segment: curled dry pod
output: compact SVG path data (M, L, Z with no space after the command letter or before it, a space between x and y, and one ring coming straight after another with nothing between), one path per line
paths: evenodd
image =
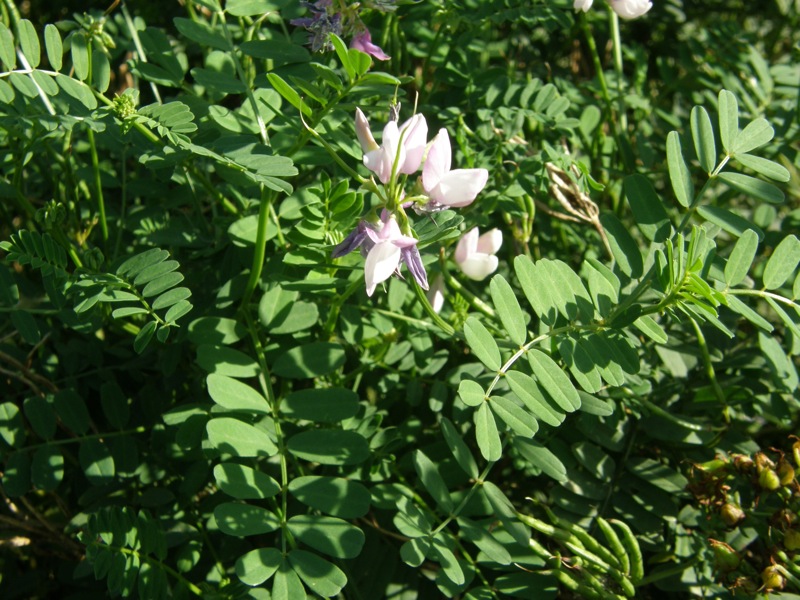
M769 566L762 571L762 580L765 591L783 590L786 582L784 577L776 566Z
M720 515L724 523L729 527L734 527L740 523L745 519L746 515L745 513L739 505L734 503L728 502L721 507L720 511Z
M741 562L741 558L735 550L727 543L712 539L709 539L709 543L711 544L714 556L715 567L719 572L727 573L736 570Z

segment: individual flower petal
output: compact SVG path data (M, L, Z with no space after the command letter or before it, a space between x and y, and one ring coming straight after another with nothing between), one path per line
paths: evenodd
M476 254L459 264L460 269L465 275L471 279L478 281L482 280L496 271L499 262L497 257L493 255L480 254Z
M475 227L462 236L457 245L454 257L459 269L468 277L474 280L482 280L495 271L499 262L495 254L499 249L502 243L502 234L497 228L479 236L479 229Z
M365 29L353 37L350 44L350 47L368 54L378 60L385 61L390 59L391 57L385 54L385 52L378 46L372 43L370 31Z
M488 180L488 171L484 169L459 169L451 170L451 147L448 133L445 129L441 129L431 144L423 169L422 179L423 187L433 203L455 208L465 207L473 202L477 195L485 186Z
M382 183L387 183L391 177L395 159L398 152L401 152L400 160L405 160L405 155L401 145L399 145L399 131L396 123L390 121L384 128L381 146L364 154L363 163L368 169L374 172Z
M434 280L427 295L429 301L435 313L439 313L443 306L445 298L444 295L444 281L442 275L438 274Z
M472 203L485 186L488 180L488 171L484 169L456 169L445 174L429 194L434 201L452 208L459 208L464 207Z
M427 290L429 289L426 270L422 262L420 254L415 244L401 249L402 256L402 260L406 265L415 280L422 289Z
M481 253L490 254L496 254L499 250L502 244L502 232L498 229L495 228L479 236L477 243L477 251Z
M609 0L612 9L616 12L618 16L624 19L634 19L642 16L652 8L652 2L649 0Z
M373 226L363 220L358 223L356 228L348 234L346 238L334 248L331 254L331 258L339 258L347 254L360 247L369 250L374 244L368 236L368 232L373 230Z
M434 188L439 182L445 173L450 172L451 162L451 148L448 134L445 129L441 129L432 142L427 155L423 168L422 179L424 189L428 190Z
M474 227L462 236L456 247L454 258L458 265L468 259L468 257L476 253L479 234L478 228Z
M427 134L428 130L426 121L423 115L417 114L408 120L400 126L399 131L402 137L402 143L405 153L405 158L403 162L399 164L398 173L412 174L418 170L423 158L427 142Z
M401 256L401 249L390 242L382 242L375 245L369 252L366 259L365 268L365 275L366 291L368 296L372 295L377 285L388 279L397 270Z
M362 153L366 153L378 149L378 144L376 143L369 127L369 123L366 117L360 109L361 108L356 108L355 125L356 134L362 149Z
M366 225L362 248L368 248L365 265L365 280L367 293L370 297L377 286L399 270L400 262L405 262L413 276L424 289L428 288L426 272L416 247L417 241L414 237L403 235L395 217L385 209L381 216L382 225L379 230L376 226Z
M591 7L593 3L593 0L574 0L573 7L575 11L580 11L587 12Z
M356 114L356 133L364 153L363 162L366 167L377 175L380 181L385 184L395 175L400 173L411 174L418 169L425 151L427 134L427 123L422 115L416 115L398 127L396 120L390 120L384 128L380 146L376 144L369 129L368 120L358 108Z

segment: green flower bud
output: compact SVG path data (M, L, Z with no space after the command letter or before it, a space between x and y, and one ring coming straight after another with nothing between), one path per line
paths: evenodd
M745 519L746 515L740 506L734 503L728 502L721 507L720 511L720 515L724 523L729 527L733 527L737 525Z
M749 456L741 454L732 455L734 467L741 472L746 472L751 470L754 464L754 462Z
M774 491L781 487L781 480L777 473L771 468L763 468L759 473L758 483L761 488L768 491Z
M762 573L762 580L765 591L783 590L785 584L785 578L775 566L768 566Z
M93 271L98 271L104 262L105 258L101 250L95 247L83 253L83 260L85 267Z
M792 448L792 452L795 464L800 469L800 440L794 442Z
M786 549L790 551L795 551L800 550L800 531L793 529L788 529L784 534L784 539L783 544Z
M741 558L735 550L727 543L712 539L709 539L709 543L711 544L714 556L715 568L722 573L727 573L736 570L741 562Z
M782 486L789 486L794 481L795 477L795 470L789 462L785 459L781 459L777 467L777 473L779 477Z
M133 117L136 113L136 106L138 102L138 92L129 88L120 96L116 96L113 101L112 113L119 119L124 121Z

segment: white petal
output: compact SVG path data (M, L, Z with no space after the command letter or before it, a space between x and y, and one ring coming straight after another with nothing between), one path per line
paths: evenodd
M586 12L592 7L593 0L574 0L573 7L575 11L581 11Z
M418 169L422 160L427 142L427 124L424 116L418 114L413 117L404 123L400 128L401 133L405 132L403 139L403 145L406 154L404 162L399 165L398 173L412 174Z
M399 165L403 164L405 157L405 149L400 143L400 136L397 123L391 120L384 129L380 147L384 150L384 163L382 167L385 174L385 180L382 173L378 175L383 183L387 183L391 176L396 157Z
M477 251L478 237L479 229L475 227L462 236L457 245L454 257L457 263L461 263L465 261Z
M652 7L652 3L648 0L611 0L611 8L623 19L632 19L640 17L650 10Z
M398 267L401 255L400 248L391 243L383 242L375 245L368 253L365 263L365 279L367 295L371 296L378 284L388 279L395 271Z
M443 176L450 171L451 161L451 150L449 138L446 129L440 129L429 148L423 169L422 180L424 189L429 193L437 186Z
M355 126L356 134L362 149L364 153L374 150L378 148L378 144L376 143L370 130L368 120L360 109L356 107Z
M444 283L442 275L438 274L434 280L427 295L428 298L435 313L439 313L443 306L445 298L444 295Z
M457 208L466 206L473 202L478 193L485 187L488 180L488 171L484 169L456 169L445 174L433 190L427 190L433 200L450 207Z
M483 280L497 269L498 265L498 259L496 256L476 253L465 261L457 264L464 274L471 279L478 281Z
M495 228L481 235L477 242L477 251L486 254L496 254L499 250L502 244L503 239L501 230Z

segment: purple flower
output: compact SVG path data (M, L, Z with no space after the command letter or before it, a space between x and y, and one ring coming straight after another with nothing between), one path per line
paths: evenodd
M370 224L363 220L358 223L356 228L339 244L334 249L331 254L332 258L339 258L364 245L365 241L368 241L367 234L367 229L372 227Z
M350 47L370 55L378 60L385 61L391 58L378 46L372 43L371 36L369 30L364 29L353 37L350 43Z
M331 5L331 0L318 0L316 3L304 2L299 3L308 9L312 13L312 17L294 19L289 22L293 25L304 27L309 33L309 44L314 52L325 50L332 50L333 48L329 40L329 34L334 33L339 36L342 31L342 23L341 14L337 13L329 16L327 8Z
M417 242L415 238L403 235L395 217L384 210L379 225L374 225L362 220L358 225L332 252L332 258L338 258L358 248L367 256L364 269L367 295L371 296L378 284L386 280L394 274L399 274L400 263L405 263L410 273L423 289L428 290L427 275L418 250L416 246Z

